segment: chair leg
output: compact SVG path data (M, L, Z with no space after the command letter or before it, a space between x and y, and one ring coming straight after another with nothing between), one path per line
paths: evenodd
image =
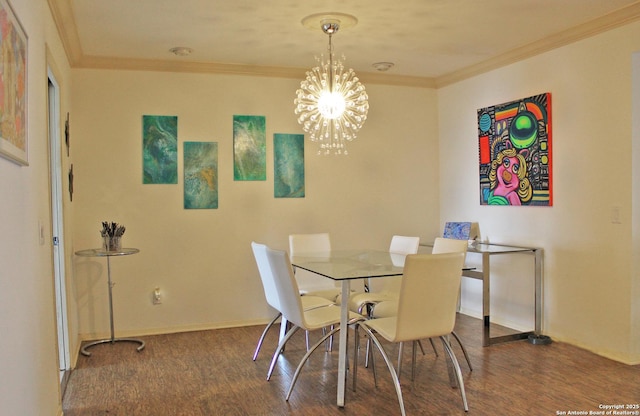
M265 337L267 333L269 330L280 317L282 313L278 313L267 325L259 339L253 357L253 361L256 361L257 357L259 353Z
M404 347L404 343L402 342L399 343L398 356L398 360L397 371L398 379L400 379L401 375L402 363L402 359Z
M452 334L458 343L464 355L470 370L470 371L474 371L473 370L466 348L465 348L457 334L456 335L455 330Z
M416 358L417 350L416 346L419 342L419 341L413 341L412 344L412 361L411 380L415 382L415 376Z
M390 372L394 385L397 395L401 411L402 416L406 416L400 383L398 377L398 375L384 349L377 338L376 338L371 330L367 326L361 326L368 336L373 342L381 354Z
M430 338L429 340L431 344L433 350L437 358L438 356L439 358L439 354L435 346L435 344L433 340L433 339Z
M465 412L469 412L468 406L461 369L449 342L445 336L441 336L440 338L442 341L445 350L449 357L452 364L454 368L457 382L460 392Z
M354 329L354 356L353 371L352 369L353 376L352 389L355 393L356 390L357 374L358 361L359 349L359 327L357 324Z
M422 355L426 355L426 354L424 350L424 348L421 341L419 340L417 341L416 341L420 348Z
M293 377L285 400L288 401L301 371L303 366L314 351L321 345L331 337L340 329L339 325L338 327L334 327L327 333L315 344L308 350L301 360L297 367Z
M280 342L276 348L276 350L273 355L272 359L267 375L267 381L269 381L275 367L275 365L285 345L292 336L301 327L295 326L289 330L285 336Z

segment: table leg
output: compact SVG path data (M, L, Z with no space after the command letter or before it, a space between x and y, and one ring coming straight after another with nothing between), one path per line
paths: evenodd
M483 299L483 346L489 346L491 337L490 334L490 254L485 252L486 253L482 253L482 263Z
M137 349L137 351L141 351L145 346L144 341L138 339L130 338L115 338L114 324L113 311L112 292L113 284L111 279L110 260L110 256L107 256L108 293L109 305L110 329L110 338L108 339L96 341L90 343L81 348L81 353L86 356L90 356L92 354L86 349L93 346L106 343L125 342L130 342L139 343L140 345Z
M347 349L348 329L349 311L348 304L350 292L350 280L342 280L341 312L341 316L339 336L339 351L338 374L337 387L337 405L340 407L344 407L345 399L347 360Z

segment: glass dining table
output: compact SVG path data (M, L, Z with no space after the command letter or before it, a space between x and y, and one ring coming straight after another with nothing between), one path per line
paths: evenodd
M350 284L352 280L359 280L403 275L405 255L373 250L333 250L326 253L302 253L291 258L291 262L294 268L303 269L329 279L341 282L341 319L340 324L342 329L339 333L339 349L337 395L337 403L338 407L344 407L346 382L347 358L347 329L349 313L348 302L351 290Z

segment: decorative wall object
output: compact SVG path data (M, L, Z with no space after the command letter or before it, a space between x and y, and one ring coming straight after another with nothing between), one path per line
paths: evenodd
M552 145L551 98L550 92L477 110L478 124L480 192L480 205L526 205L551 206L553 201L552 190Z
M218 143L212 142L184 142L184 209L218 209Z
M305 194L304 148L304 135L298 134L274 134L274 197L279 198L303 198Z
M178 173L177 172L177 116L143 115L143 184L177 184Z
M67 156L71 155L70 154L70 128L69 117L69 113L67 112L65 123L65 143L67 151Z
M233 122L234 162L234 180L239 181L243 181L266 180L266 121L264 116L240 115L233 115Z
M4 98L0 102L0 148L0 155L22 165L28 165L27 102L27 47L28 41L27 36L7 0L0 0L0 47L2 51L0 55L0 89Z
M74 179L73 164L71 164L70 167L68 174L68 180L69 182L68 187L70 198L71 203L73 199L74 185Z

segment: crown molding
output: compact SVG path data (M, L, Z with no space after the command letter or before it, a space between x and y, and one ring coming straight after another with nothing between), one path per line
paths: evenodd
M503 54L455 72L439 77L435 80L436 88L446 86L505 66L584 39L633 22L640 19L640 2L638 2L583 24L555 34L544 39L523 46Z
M121 70L156 71L165 72L202 73L274 77L295 79L299 80L304 78L307 68L278 67L274 66L258 66L235 64L199 62L189 61L159 60L112 57L84 56L74 65L75 68ZM431 78L396 75L389 74L363 73L358 72L358 76L363 83L372 84L429 88L435 88L435 80Z
M76 24L70 1L72 0L47 0L48 5L50 10L59 36L71 67L75 67L83 55Z
M123 70L134 70L197 73L208 73L302 79L307 69L297 68L183 61L89 56L83 54L72 9L71 0L47 0L59 35L71 67L76 68ZM357 73L362 83L425 88L440 88L505 66L578 41L630 23L640 19L640 1L578 26L555 34L544 39L523 46L498 56L436 78L397 75L385 73Z

